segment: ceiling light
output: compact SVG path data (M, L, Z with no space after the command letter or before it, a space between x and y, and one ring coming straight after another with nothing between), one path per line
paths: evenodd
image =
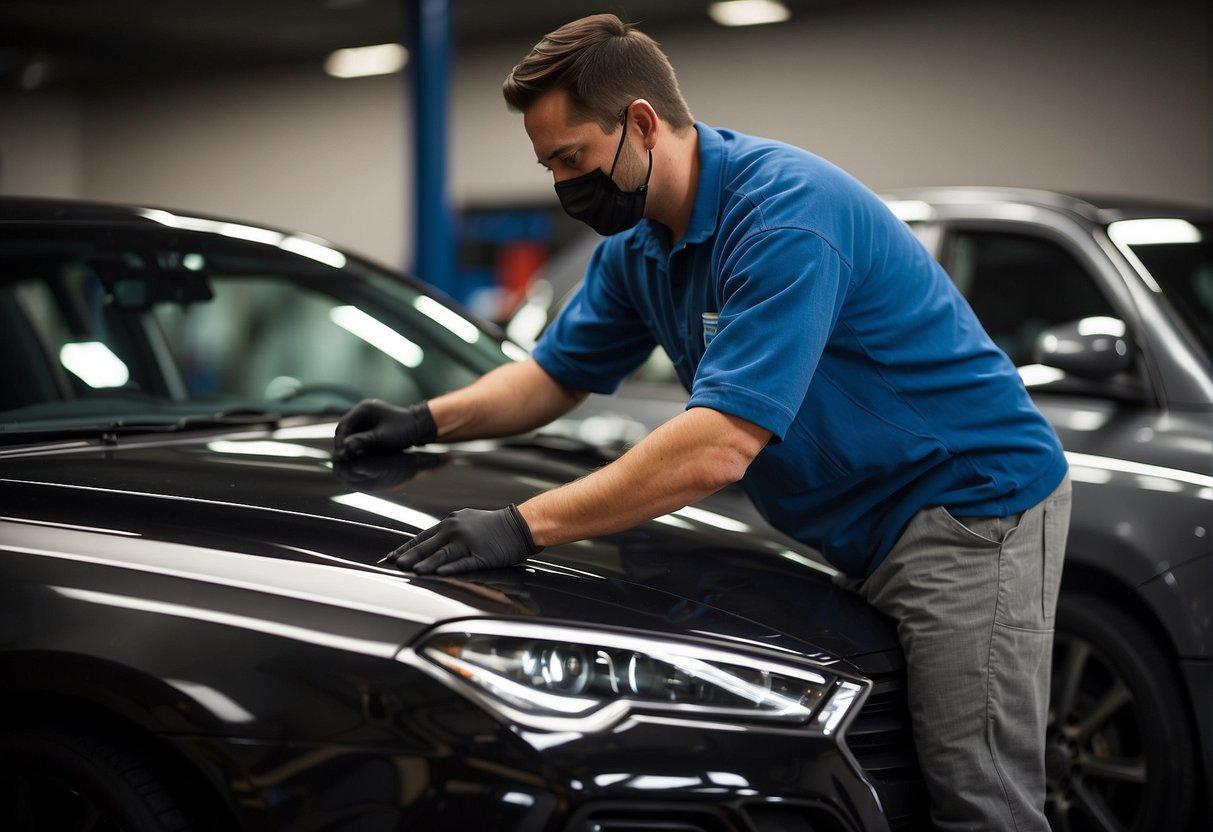
M354 306L345 305L332 308L329 313L330 320L357 337L365 341L410 369L420 366L424 358L423 350L416 344L387 325Z
M782 22L789 19L790 11L785 5L777 0L724 0L720 2L713 2L709 7L709 15L717 23L724 26L744 26Z
M114 354L105 343L94 341L65 343L60 350L60 362L64 367L91 387L96 388L114 388L124 386L129 380L129 371L124 362Z
M1202 235L1197 227L1184 219L1174 218L1144 218L1114 222L1109 225L1108 232L1112 239L1124 245L1176 244L1197 243L1201 241Z
M325 69L328 74L340 78L350 78L395 73L402 69L407 62L408 52L401 44L389 43L371 46L339 49L331 53L326 60Z
M906 223L927 220L933 216L933 209L928 203L918 200L891 200L886 202L887 206L896 217Z

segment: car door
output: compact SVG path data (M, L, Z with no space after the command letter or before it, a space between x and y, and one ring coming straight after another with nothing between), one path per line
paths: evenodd
M940 259L996 345L1009 355L1039 409L1051 421L1066 451L1075 488L1075 511L1071 525L1071 559L1090 560L1131 586L1158 574L1164 552L1183 552L1192 546L1185 523L1159 524L1158 518L1176 516L1179 483L1164 476L1150 476L1151 469L1164 473L1175 467L1172 445L1183 441L1182 419L1167 410L1149 372L1148 340L1133 331L1138 317L1103 279L1100 268L1081 245L1068 239L1055 228L1037 223L955 219L945 225ZM1042 333L1053 325L1093 318L1122 320L1136 351L1132 369L1099 381L1071 377L1062 371L1036 362L1035 345ZM1102 543L1084 546L1085 539Z
M991 223L955 221L946 227L941 253L942 263L996 345L1012 360L1038 406L1053 423L1067 450L1098 450L1100 427L1125 419L1146 424L1159 412L1143 356L1139 353L1132 370L1097 382L1071 377L1060 370L1037 363L1036 342L1047 329L1059 324L1093 318L1125 320L1131 339L1133 315L1102 284L1097 270L1084 252L1051 229L1029 223Z

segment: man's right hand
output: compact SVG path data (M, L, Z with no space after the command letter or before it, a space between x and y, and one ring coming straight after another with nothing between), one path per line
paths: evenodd
M367 399L354 406L341 420L336 430L334 443L335 455L338 459L350 459L369 452L397 451L413 446L426 444L437 439L437 427L426 401L400 408L378 399Z

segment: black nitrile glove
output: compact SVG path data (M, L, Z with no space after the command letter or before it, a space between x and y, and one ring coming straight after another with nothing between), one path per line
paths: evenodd
M453 512L438 524L420 532L411 540L389 554L384 561L404 571L413 571L419 574L451 575L476 570L499 568L519 563L526 558L539 552L542 548L535 545L528 526L513 503L505 508L491 511L464 508Z
M335 455L338 459L349 459L372 451L398 451L412 446L428 444L437 438L437 427L426 401L400 408L378 399L367 399L354 406L341 420L336 430L334 443Z

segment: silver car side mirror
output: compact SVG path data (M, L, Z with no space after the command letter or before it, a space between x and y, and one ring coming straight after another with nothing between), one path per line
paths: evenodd
M1035 359L1037 363L1058 369L1077 377L1094 380L1105 379L1133 367L1135 346L1126 334L1126 326L1121 319L1099 316L1058 324L1040 333L1035 348Z

